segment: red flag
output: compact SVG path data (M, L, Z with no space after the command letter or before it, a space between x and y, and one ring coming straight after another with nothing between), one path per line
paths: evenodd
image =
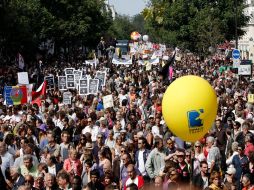
M45 100L46 95L46 91L47 85L45 80L41 85L36 91L32 91L32 102L30 103L35 104L36 104L40 107L41 106L41 102L44 98Z

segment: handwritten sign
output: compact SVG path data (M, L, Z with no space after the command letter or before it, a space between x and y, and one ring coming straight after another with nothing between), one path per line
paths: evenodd
M25 85L29 84L28 73L26 72L18 72L18 84L22 84Z
M114 105L113 96L111 95L106 95L108 96L104 96L103 99L103 105L104 109L111 108L109 107L114 107Z

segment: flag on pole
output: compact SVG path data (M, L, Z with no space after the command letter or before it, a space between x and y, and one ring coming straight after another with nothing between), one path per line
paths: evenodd
M35 104L36 104L40 107L41 106L41 102L44 98L45 100L46 92L47 84L45 80L36 91L32 91L32 102L30 103Z
M26 104L27 102L27 90L26 86L5 86L4 89L4 94L5 104L8 105L15 105Z

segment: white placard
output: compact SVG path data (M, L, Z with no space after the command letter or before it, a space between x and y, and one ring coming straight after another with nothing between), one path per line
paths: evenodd
M114 105L113 96L111 95L106 95L108 96L104 96L103 99L103 105L104 109L111 108L109 107L114 107Z
M69 74L73 74L73 73L75 69L73 68L65 68L65 74L68 75Z
M253 65L239 65L238 70L238 75L251 75L251 66Z
M18 72L18 84L28 85L29 84L28 73L26 72Z
M63 104L67 105L71 105L72 102L71 101L72 96L71 92L64 92L63 95Z

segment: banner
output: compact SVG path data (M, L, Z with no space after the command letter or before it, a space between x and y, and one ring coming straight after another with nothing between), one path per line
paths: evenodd
M54 76L53 75L51 76L47 76L43 79L47 81L47 89L50 89L48 90L56 88L55 87Z
M112 59L112 63L114 64L121 65L131 65L132 63L132 59L127 60L123 59L119 59L115 57Z
M67 86L66 82L67 78L66 76L58 76L58 86L59 90L67 90Z
M26 72L18 72L18 84L25 85L29 84L28 73Z
M74 74L67 74L66 77L67 77L66 82L67 80L67 89L74 89L75 87L75 85Z
M5 104L8 105L15 105L26 104L27 102L27 96L28 98L27 91L27 87L25 86L5 86L4 89L4 94Z
M99 84L99 80L97 79L90 79L88 83L88 94L95 94L95 96L98 92Z
M79 95L87 95L88 93L88 80L86 79L80 79L79 82Z
M71 105L72 101L71 102L72 97L72 93L70 92L64 92L63 95L63 104L67 105Z
M104 96L103 99L103 105L104 109L111 108L109 107L114 107L114 105L113 96L111 95L106 95L108 96Z
M138 60L138 64L143 65L147 65L146 61L147 62L148 62L152 65L157 65L160 61L160 59L158 58L154 58L156 59L144 60Z
M74 70L74 68L65 68L65 73L66 75L71 74L73 74Z
M95 65L99 64L99 60L98 59L94 60L96 59L92 60L86 60L84 64L90 65L94 65L95 63Z

